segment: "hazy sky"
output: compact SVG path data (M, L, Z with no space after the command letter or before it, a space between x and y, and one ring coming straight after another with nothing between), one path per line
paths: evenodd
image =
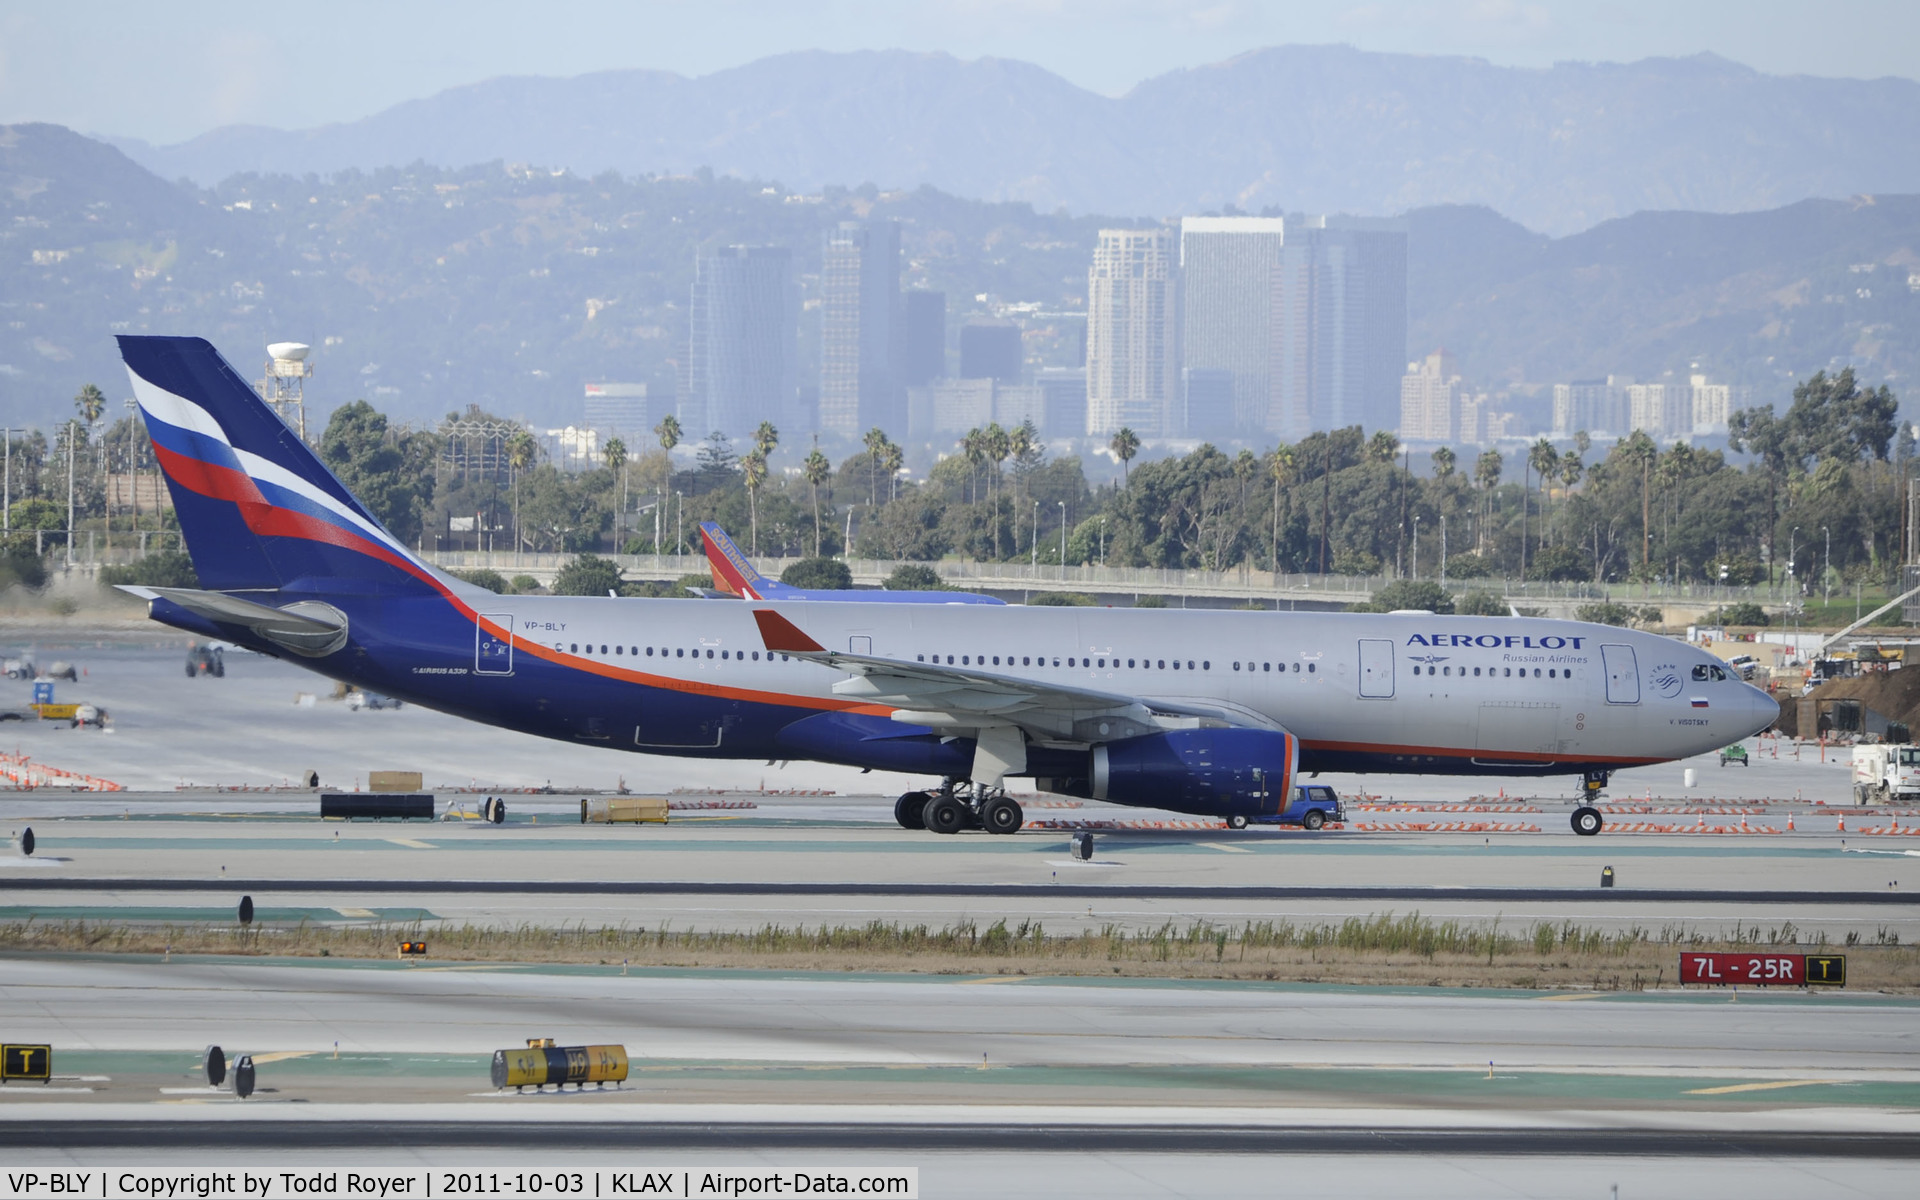
M550 0L539 4L498 0L336 0L299 6L234 0L157 4L149 0L5 0L0 5L0 123L46 119L91 132L175 142L222 124L247 123L293 128L353 119L452 86L506 74L569 75L612 68L649 67L697 75L790 50L897 48L1025 59L1096 91L1118 95L1146 77L1274 44L1343 42L1378 51L1479 56L1504 65L1537 67L1568 59L1615 61L1710 51L1763 71L1848 77L1914 76L1920 48L1920 0L1393 0L1263 3L1250 0L817 0L799 3L758 0Z

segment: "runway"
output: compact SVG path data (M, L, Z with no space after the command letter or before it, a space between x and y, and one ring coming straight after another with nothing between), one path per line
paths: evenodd
M462 1167L669 1159L735 1164L918 1165L924 1196L1220 1196L1274 1192L1394 1196L1440 1197L1691 1194L1907 1196L1920 1146L1920 1000L1905 995L1493 989L1107 977L964 974L565 965L17 952L0 956L0 1035L56 1047L49 1088L0 1087L0 1142L12 1159L45 1165L360 1162ZM1051 935L1254 921L1331 922L1395 911L1524 931L1534 921L1722 935L1732 927L1911 945L1920 935L1920 843L1859 832L1890 817L1844 809L1848 768L1760 748L1746 772L1703 761L1620 773L1612 797L1667 811L1617 820L1725 824L1729 834L1570 834L1572 780L1483 781L1382 776L1331 780L1350 800L1369 796L1371 831L1102 829L1092 863L1073 861L1064 829L942 838L893 825L891 794L927 782L824 768L657 759L538 741L415 710L353 714L325 699L294 706L322 682L280 662L235 655L226 680L184 680L177 638L62 649L89 673L60 698L96 700L114 713L114 733L7 726L20 754L142 791L0 794L0 833L35 828L34 858L0 847L0 922L229 926L240 895L256 900L260 937L307 924L709 930L1035 920ZM310 766L347 789L373 769L422 770L429 785L496 785L509 799L508 822L322 823L312 793L218 790L277 785ZM486 1079L490 1053L538 1037L628 1045L637 1070L617 1092L495 1094ZM649 793L753 807L683 809L664 827L580 826L580 796L642 781ZM245 1104L195 1081L206 1044L256 1055L261 1090ZM1098 821L1174 817L1095 805L1035 806L1030 817ZM1538 828L1466 834L1386 828L1392 823L1472 820Z

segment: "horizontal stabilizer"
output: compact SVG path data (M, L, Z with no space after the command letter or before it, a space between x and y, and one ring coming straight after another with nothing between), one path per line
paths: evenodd
M336 651L346 641L347 617L332 606L308 600L282 609L222 593L184 588L124 586L120 589L150 601L164 600L208 621L244 627L268 641L305 656L316 657Z

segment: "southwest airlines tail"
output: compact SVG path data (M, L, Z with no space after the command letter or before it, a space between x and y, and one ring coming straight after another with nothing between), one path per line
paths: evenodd
M797 590L762 576L738 546L717 522L708 521L700 524L704 552L708 560L716 589L741 598L758 600L780 598Z
M118 343L202 587L220 591L327 591L393 595L443 592L445 583L394 538L204 339L188 337L119 336Z

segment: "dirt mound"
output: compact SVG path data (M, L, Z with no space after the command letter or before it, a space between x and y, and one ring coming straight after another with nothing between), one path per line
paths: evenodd
M1920 668L1881 672L1875 671L1857 676L1830 680L1803 697L1782 696L1782 716L1776 727L1789 736L1802 736L1801 725L1805 724L1805 736L1812 737L1816 732L1816 717L1822 703L1835 700L1857 700L1865 710L1880 717L1880 722L1869 721L1869 728L1885 722L1899 722L1920 730Z

